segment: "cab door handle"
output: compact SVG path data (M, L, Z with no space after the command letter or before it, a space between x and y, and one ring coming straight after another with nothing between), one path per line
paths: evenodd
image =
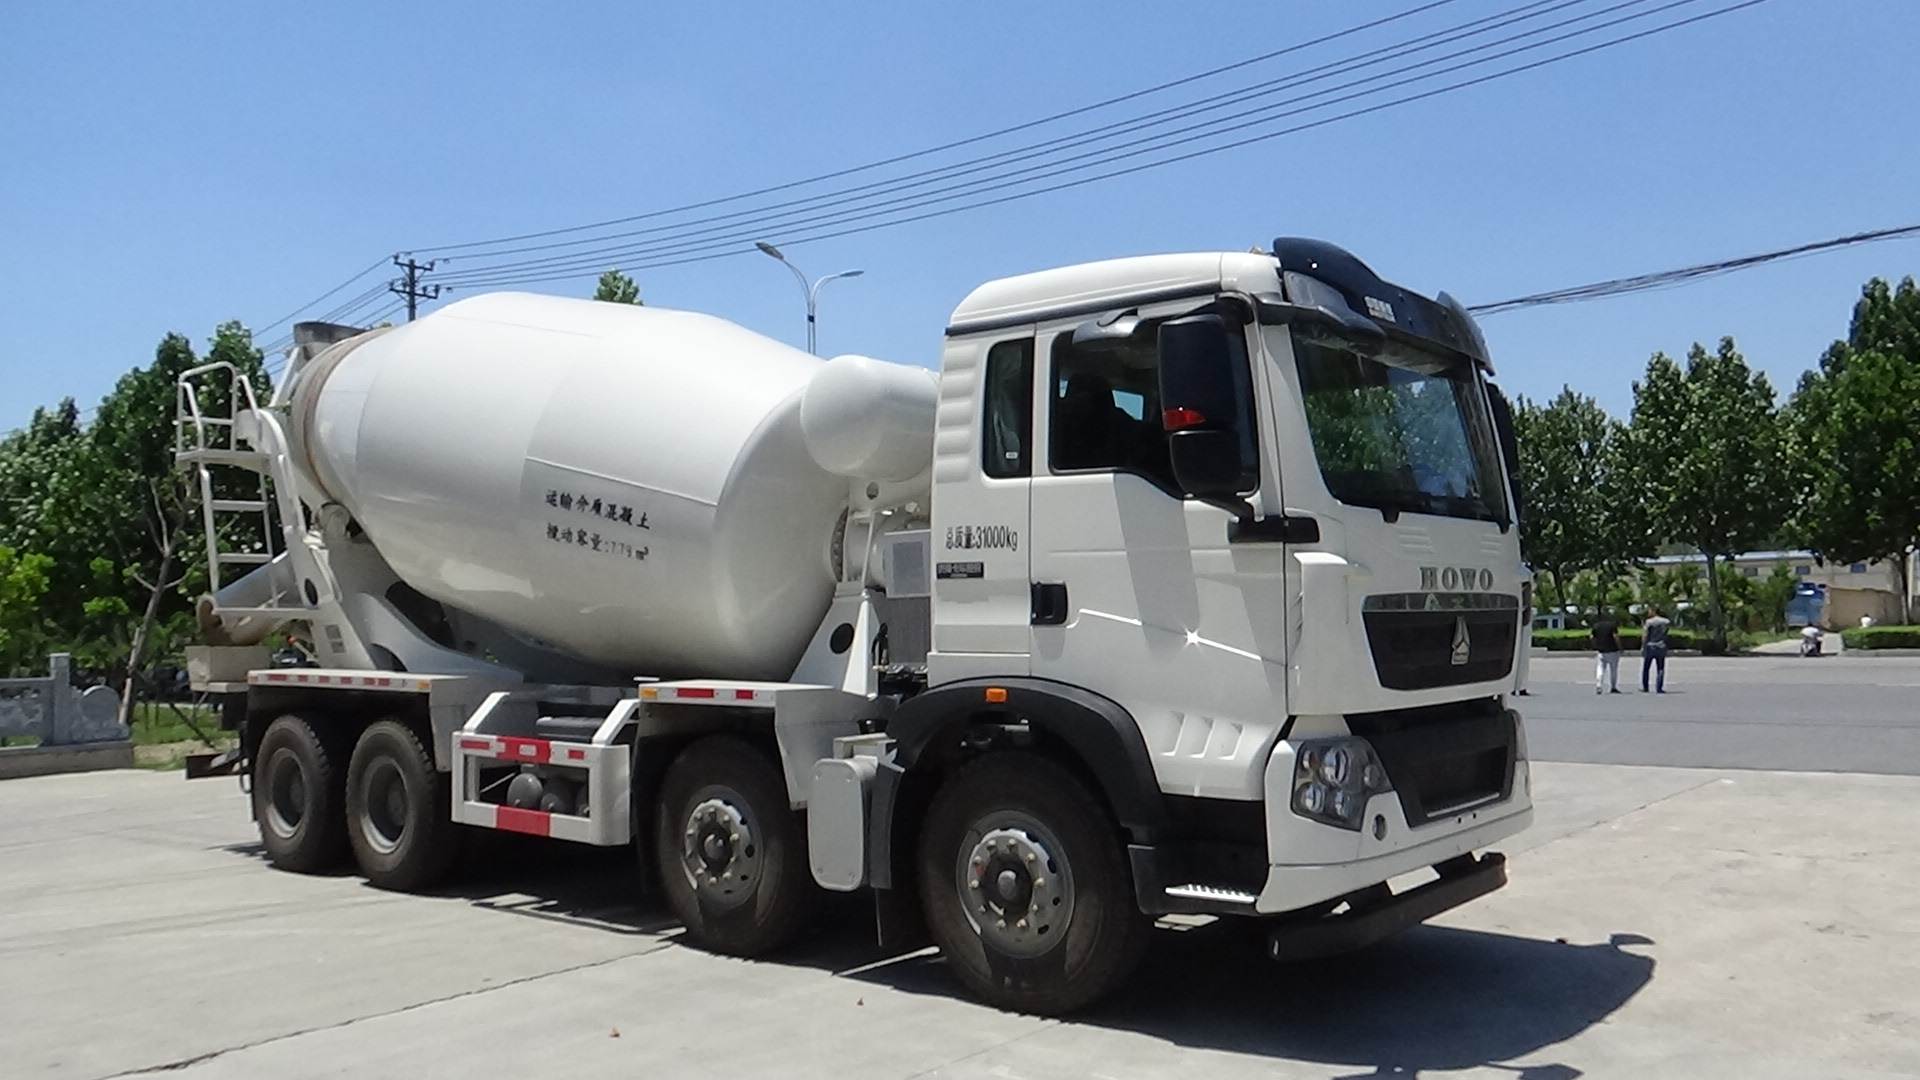
M1031 582L1032 625L1060 625L1067 622L1069 614L1068 590L1065 583L1053 583Z

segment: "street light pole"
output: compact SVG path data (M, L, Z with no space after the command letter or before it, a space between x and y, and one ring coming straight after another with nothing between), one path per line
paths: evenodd
M838 279L861 276L864 270L854 269L826 275L811 282L799 268L790 262L778 248L766 241L756 241L755 246L764 253L782 263L794 274L802 289L806 302L807 336L807 348L809 353L817 354L817 303L820 290L827 282Z

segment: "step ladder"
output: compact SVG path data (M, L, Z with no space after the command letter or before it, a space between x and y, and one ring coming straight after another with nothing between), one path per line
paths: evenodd
M283 526L274 519L274 492L269 482L275 455L250 444L238 420L260 408L251 379L232 363L214 362L185 371L178 380L175 425L175 465L192 473L197 486L210 577L209 592L217 596L223 585L272 562L285 547ZM237 616L277 614L301 605L283 589L274 589L263 604L221 608L222 613Z

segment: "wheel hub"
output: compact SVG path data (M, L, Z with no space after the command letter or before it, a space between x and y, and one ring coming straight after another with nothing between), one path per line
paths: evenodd
M978 840L962 856L957 878L963 906L975 930L999 951L1018 956L1038 956L1057 944L1073 912L1072 877L1057 840L1038 822L1021 822L978 831Z
M374 850L387 854L397 850L404 837L408 815L408 804L405 781L399 769L390 759L380 758L368 769L364 797L363 837Z
M683 828L682 865L689 881L702 900L729 908L748 901L758 883L762 851L744 808L744 800L732 791L720 791L696 803L690 810Z
M296 832L308 809L308 792L300 762L292 753L282 752L272 758L268 772L268 823L278 836L289 837Z

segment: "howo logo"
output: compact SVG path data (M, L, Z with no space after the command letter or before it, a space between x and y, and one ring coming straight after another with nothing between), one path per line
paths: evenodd
M1490 569L1465 566L1450 566L1442 567L1424 566L1420 568L1421 580L1420 589L1454 592L1475 590L1488 591L1494 588L1494 574Z

